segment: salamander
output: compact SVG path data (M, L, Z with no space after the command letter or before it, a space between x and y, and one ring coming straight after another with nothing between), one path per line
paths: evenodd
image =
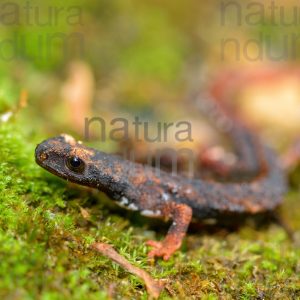
M36 162L42 167L54 174L66 180L103 191L120 206L133 211L139 211L142 215L171 221L171 225L165 238L161 241L148 240L147 245L152 247L148 254L150 258L161 257L167 261L173 253L181 247L182 241L185 236L192 217L200 219L228 216L234 216L238 214L255 214L271 211L281 203L287 188L285 173L278 158L272 149L262 143L258 136L219 102L211 97L200 97L196 102L199 108L207 115L214 118L221 124L220 128L231 138L236 151L237 159L234 164L228 164L223 161L213 159L208 152L203 160L203 167L209 168L218 176L231 179L227 182L209 179L188 178L177 174L173 174L145 165L133 162L112 154L108 154L86 146L65 134L45 140L36 147L35 154Z

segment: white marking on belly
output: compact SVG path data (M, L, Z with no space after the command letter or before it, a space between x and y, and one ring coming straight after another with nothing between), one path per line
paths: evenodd
M154 211L148 210L144 210L140 212L142 213L141 214L144 216L152 217L157 216L161 216L161 211L159 210Z
M130 210L137 211L139 208L133 203L131 203L127 208Z
M162 200L164 201L168 201L170 197L169 196L167 193L163 193L161 196Z
M121 201L119 203L120 205L125 207L126 206L128 205L129 201L126 197L122 196L124 197L121 197Z

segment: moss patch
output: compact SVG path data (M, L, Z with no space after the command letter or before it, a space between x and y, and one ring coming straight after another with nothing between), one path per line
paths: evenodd
M132 263L150 272L153 277L167 279L167 289L161 294L161 299L179 298L210 299L251 299L255 298L274 299L295 299L300 296L300 277L299 222L300 206L296 192L291 192L283 205L282 215L289 220L295 230L296 241L290 241L282 228L273 223L258 229L252 224L244 225L234 232L223 230L211 233L207 230L201 230L198 234L192 233L188 235L183 249L167 262L159 261L154 265L148 264L146 256L147 250L143 242L148 238L157 238L164 233L149 226L147 220L133 221L136 215L127 215L113 207L108 206L104 195L96 195L90 191L71 186L38 167L34 161L34 148L40 137L24 131L16 120L1 125L0 132L0 199L0 298L5 299L61 299L62 295L66 299L107 299L112 295L130 299L135 298L146 299L147 295L141 281L129 274L112 262L89 249L90 243L95 240L109 242ZM84 212L89 214L89 218L84 217Z

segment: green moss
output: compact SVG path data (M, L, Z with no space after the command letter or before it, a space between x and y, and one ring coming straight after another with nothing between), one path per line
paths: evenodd
M147 270L156 278L163 278L167 280L168 289L163 292L161 299L167 299L172 296L217 299L222 296L245 299L252 299L261 295L268 299L274 296L295 298L300 293L299 280L299 261L300 251L293 242L289 240L283 229L278 225L270 224L266 227L257 229L252 225L245 225L235 232L221 231L212 235L204 230L198 234L189 234L186 243L181 252L177 252L168 262L159 261L154 265L149 265L146 255L147 249L144 242L149 234L155 238L155 232L150 229L146 218L134 226L129 222L135 215L124 216L122 211L106 205L107 199L101 194L97 196L91 194L86 190L71 186L38 167L34 161L34 147L41 138L31 132L26 132L16 120L0 126L0 152L2 160L0 167L0 266L0 298L20 296L25 299L57 299L62 295L67 299L105 299L107 294L111 289L118 295L125 297L146 299L146 293L142 282L137 278L129 274L114 263L89 249L89 245L95 240L111 242L118 251L132 263ZM286 201L283 206L283 212L291 209L300 211L298 202ZM85 220L81 213L81 208L86 209L90 215L90 220Z

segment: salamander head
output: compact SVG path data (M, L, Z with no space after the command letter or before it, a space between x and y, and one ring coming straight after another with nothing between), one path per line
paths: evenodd
M95 150L84 146L79 143L72 137L68 135L60 135L60 136L48 139L36 146L35 153L35 157L37 164L56 175L67 180L84 185L94 186L96 179L101 179L101 175L105 177L105 174L99 174L99 170L95 165ZM100 152L97 152L97 161L99 158Z

